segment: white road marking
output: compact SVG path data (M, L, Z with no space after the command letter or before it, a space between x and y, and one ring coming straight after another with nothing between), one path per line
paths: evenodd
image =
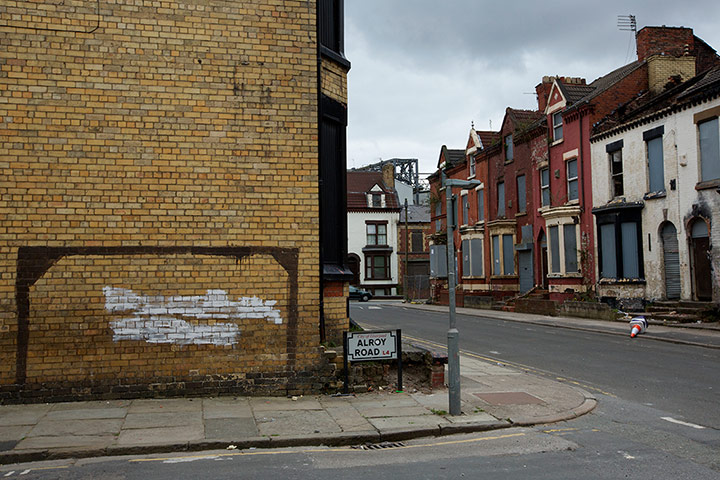
M25 475L31 472L31 469L28 469L24 471L19 474L20 475Z
M501 353L497 351L490 351L488 352L495 355L499 355Z
M383 308L381 307L373 306L369 306L368 309L380 310Z
M11 471L7 473L3 476L5 477L8 477L14 474L15 472L16 471Z
M675 419L671 417L662 417L660 418L664 420L673 423L689 427L697 429L705 429L705 427L703 426Z
M635 457L624 451L618 451L618 453L622 454L625 459L629 459L630 460L635 459Z

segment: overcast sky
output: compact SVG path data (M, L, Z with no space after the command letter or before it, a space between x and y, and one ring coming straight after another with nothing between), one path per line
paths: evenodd
M535 87L545 75L560 75L586 78L588 82L634 60L636 56L633 33L617 29L618 15L635 14L638 27L663 25L692 27L695 34L716 50L720 49L720 0L679 1L675 0L635 1L608 0L590 3L564 0L551 2L517 1L499 2L463 0L347 0L345 4L345 54L352 64L349 79L348 168L358 167L393 157L420 159L420 173L430 173L435 170L441 146L464 148L472 121L479 130L498 130L506 108L537 109Z

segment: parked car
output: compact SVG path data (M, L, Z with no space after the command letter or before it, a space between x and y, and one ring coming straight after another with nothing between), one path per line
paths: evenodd
M374 296L370 292L350 285L349 290L349 299L356 299L365 302L370 300Z

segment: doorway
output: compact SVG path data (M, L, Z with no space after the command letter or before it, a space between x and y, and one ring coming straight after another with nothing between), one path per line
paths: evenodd
M548 282L547 278L548 272L548 257L547 244L546 237L544 231L541 231L538 239L540 259L541 272L541 285L542 289L548 289Z
M679 245L676 227L670 222L666 222L662 228L661 235L663 247L665 283L666 298L670 300L679 299L681 295L681 285L679 255Z
M354 254L349 254L347 259L348 267L352 273L353 277L350 284L354 286L360 286L360 260L358 256Z
M694 221L691 225L690 233L691 233L690 243L693 277L695 289L695 296L697 300L704 301L710 301L712 298L712 282L710 258L710 251L709 232L707 224L704 220L699 218Z

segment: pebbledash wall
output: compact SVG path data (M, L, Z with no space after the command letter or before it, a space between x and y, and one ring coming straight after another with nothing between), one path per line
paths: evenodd
M72 0L50 5L43 0L7 0L0 12L0 401L21 401L211 393L292 394L318 390L328 372L319 350L320 271L318 225L318 62L316 1L228 1ZM344 308L327 308L333 329L347 324ZM343 79L327 79L336 97L346 95ZM347 287L340 285L331 296L343 296Z

